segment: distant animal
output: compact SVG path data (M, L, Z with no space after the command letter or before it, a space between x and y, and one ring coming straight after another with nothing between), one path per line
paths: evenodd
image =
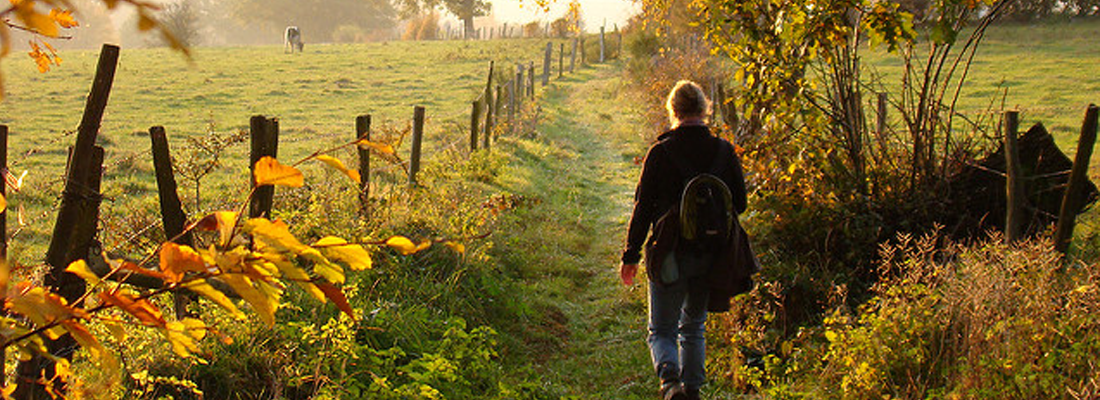
M288 26L285 31L284 40L285 52L293 53L296 48L298 52L302 52L304 47L302 40L300 29L296 26Z

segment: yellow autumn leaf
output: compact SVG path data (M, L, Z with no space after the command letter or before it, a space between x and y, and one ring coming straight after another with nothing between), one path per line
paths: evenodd
M171 242L167 242L162 245L159 255L160 263L160 270L169 277L169 282L173 283L180 282L187 272L194 272L201 273L207 271L206 265L199 253L189 246L181 245Z
M62 28L71 28L79 26L79 23L73 17L71 11L54 8L49 12L49 18L55 22Z
M357 183L361 183L361 177L359 172L348 168L339 160L333 157L325 155L319 155L314 158L340 171Z
M268 156L264 156L255 164L254 175L256 186L275 185L293 187L300 187L304 185L304 176L299 170L293 167L280 164L276 159Z
M0 213L5 212L7 207L7 203L6 198L3 194L0 194Z
M173 352L182 357L189 358L195 353L199 351L196 341L201 339L205 336L206 330L205 324L200 320L193 318L185 318L181 321L174 321L167 323L163 332L172 346Z
M104 320L103 324L108 330L114 339L119 342L123 342L128 336L125 328L121 321L113 320Z
M13 292L8 294L6 305L8 309L26 317L37 326L44 326L54 322L76 317L83 318L86 314L82 309L70 307L65 299L39 286L34 286L25 282L20 282Z
M312 248L303 244L289 232L289 227L281 220L273 221L263 218L254 218L247 221L243 227L244 232L251 234L256 241L260 250L266 252L269 248L276 252L284 252L299 255L303 255L307 253L316 253L320 256L319 252Z
M319 249L324 256L333 260L344 263L353 270L359 271L369 269L373 266L370 254L361 246L357 244L348 244L347 240L332 236L327 236L315 242L313 246Z
M362 139L356 142L359 147L364 149L373 150L381 154L390 155L395 154L395 150L391 145L383 143L376 142L372 142L366 139Z
M463 254L465 253L465 247L463 244L455 242L449 241L447 241L443 244L458 253Z
M403 236L393 236L386 240L385 244L390 247L396 250L403 255L408 255L416 252L418 246L409 239Z
M315 285L311 283L309 275L302 269L298 267L292 262L282 255L273 253L260 253L260 257L275 265L286 279L293 281L309 293L319 300L325 302L325 295Z
M194 229L205 231L216 231L220 234L218 243L224 246L230 245L230 237L233 233L238 217L238 213L231 211L217 211L204 217L194 224Z
M236 293L251 306L253 310L268 327L274 326L275 321L274 314L278 307L279 301L278 291L270 290L267 288L260 289L253 285L253 281L247 277L239 274L225 274L218 277L218 280L227 284Z
M183 285L183 287L212 301L226 310L235 318L239 320L246 317L224 293L216 289L204 280L199 279L194 281L189 282Z
M101 281L100 277L90 270L85 260L81 259L73 262L66 268L66 271L74 274L81 278L91 285L96 285Z

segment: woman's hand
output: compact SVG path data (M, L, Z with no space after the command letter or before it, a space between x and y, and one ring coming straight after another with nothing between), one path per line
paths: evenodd
M640 265L636 264L621 264L620 269L620 278L622 283L627 286L632 286L634 283L634 278Z

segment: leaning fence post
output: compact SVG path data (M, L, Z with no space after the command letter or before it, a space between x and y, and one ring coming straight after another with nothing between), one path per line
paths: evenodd
M69 259L69 255L79 251L83 239L76 236L75 226L91 213L97 214L100 199L98 190L93 192L91 184L100 181L96 174L102 171L102 157L98 157L100 163L96 164L97 154L102 155L102 149L97 149L95 142L109 96L119 57L119 46L104 44L101 50L91 91L88 97L73 149L72 162L66 172L66 179L60 207L46 257L49 271L44 278L45 283L68 301L73 302L85 293L85 281L64 270L73 259ZM18 365L15 398L46 398L47 393L39 378L50 380L56 375L54 362L44 357L37 356ZM72 352L77 345L70 335L46 342L51 354L71 359ZM64 387L54 388L63 391Z
M1013 242L1023 237L1024 221L1024 206L1025 198L1017 145L1018 119L1018 111L1005 111L1003 121L1004 145L1006 160L1006 197L1007 201L1006 208L1005 233L1007 242Z
M182 245L194 247L194 242L190 231L186 230L187 217L182 208L182 204L177 193L177 185L174 175L166 133L163 126L154 126L149 129L153 157L154 171L157 183L161 214L163 227L166 239ZM181 292L175 292L173 298L174 310L177 318L181 319L190 315L186 308L196 297L192 294Z
M360 176L359 189L360 214L364 219L369 218L370 212L369 202L370 194L370 152L362 146L357 146L357 150L359 159L359 172ZM361 115L356 117L356 140L370 140L370 135L371 115Z
M508 123L509 131L514 131L515 125L515 111L518 104L517 96L516 83L519 83L521 73L517 73L516 80L510 83L507 88L508 98Z
M409 179L409 185L414 188L417 184L416 176L420 167L421 151L423 132L425 113L425 108L421 106L414 106L414 117L412 135L412 145L410 158Z
M1055 232L1054 241L1055 249L1063 253L1067 253L1072 237L1076 216L1080 211L1087 197L1084 187L1088 180L1087 172L1097 134L1098 124L1098 107L1091 103L1088 108L1083 122L1074 163L1071 170L1068 184L1063 195Z

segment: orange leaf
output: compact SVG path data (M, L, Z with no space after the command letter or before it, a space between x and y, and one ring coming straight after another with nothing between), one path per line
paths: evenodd
M166 274L159 271L156 271L144 268L132 262L124 260L110 260L109 258L108 263L113 269L118 269L119 274L134 273L159 279L163 281L169 281L171 278Z
M228 245L230 236L237 222L238 213L230 211L217 211L204 217L195 224L195 228L204 231L218 231L220 236L219 244Z
M346 298L346 297L341 289L331 284L318 282L316 285L325 295L329 299L343 312L353 319L355 319L354 311L351 307Z
M443 243L443 244L458 253L463 254L465 253L465 247L463 244L455 242L449 241L447 241Z
M65 28L71 28L79 26L79 24L72 16L71 11L54 8L49 12L49 18L56 22L60 27Z
M300 171L293 167L280 164L276 159L268 156L264 156L255 164L254 175L256 186L272 185L276 185L292 187L301 187L304 183L304 177Z
M100 281L100 277L90 270L85 260L81 259L73 262L67 267L65 271L75 274L86 281L89 285L97 285Z
M330 156L324 155L318 155L314 158L340 171L357 183L361 183L361 177L359 172L347 168L340 160Z
M194 272L201 273L207 271L206 265L201 256L191 247L170 242L164 242L159 254L160 262L160 270L169 278L168 282L175 283L181 281L187 272Z
M355 143L361 148L373 150L381 154L387 155L391 155L395 154L395 150L391 145L383 143L376 142L372 142L366 139L361 139Z
M138 299L126 291L121 290L115 293L107 292L99 292L98 297L106 303L117 307L132 316L144 325L153 326L164 327L167 322L163 317L161 312L156 306L144 299Z

